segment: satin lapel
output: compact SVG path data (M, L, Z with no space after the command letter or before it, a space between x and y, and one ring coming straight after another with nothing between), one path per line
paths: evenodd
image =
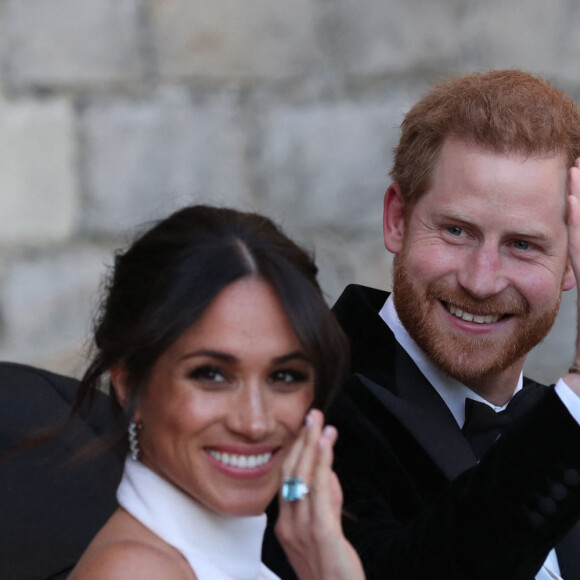
M387 297L387 293L351 284L345 291L333 309L343 328L351 340L352 349L353 371L360 379L363 388L368 389L373 395L416 439L450 481L465 470L475 464L476 460L460 429L448 408L405 351L395 339L391 331L378 314Z
M374 396L414 437L450 481L464 471L478 463L453 416L443 401L410 359L408 362L399 360L397 364L396 379L399 383L396 396L386 388L361 375L357 375L362 385L370 391ZM409 357L404 351L399 356Z
M567 580L580 579L580 523L578 521L556 546L556 552L562 578Z

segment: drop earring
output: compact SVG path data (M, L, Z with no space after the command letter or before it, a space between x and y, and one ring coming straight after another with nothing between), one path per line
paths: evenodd
M138 438L138 431L140 431L142 427L142 423L138 423L133 420L130 421L128 428L129 450L130 456L133 461L138 461L140 452Z

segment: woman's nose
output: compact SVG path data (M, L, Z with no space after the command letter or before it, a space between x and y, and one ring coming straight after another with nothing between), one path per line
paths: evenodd
M234 408L230 410L228 417L228 425L231 430L252 440L260 440L272 431L274 427L274 419L272 415L267 395L262 387L257 381L244 384L239 392L239 396L234 398Z

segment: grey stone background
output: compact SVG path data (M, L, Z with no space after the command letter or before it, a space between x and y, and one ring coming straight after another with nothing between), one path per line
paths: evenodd
M115 248L126 244L137 228L188 202L205 201L261 211L273 217L292 235L315 251L329 302L333 302L345 284L352 281L385 288L390 287L390 260L381 242L381 206L401 116L433 81L468 71L504 67L518 67L540 73L580 99L580 77L578 73L580 4L572 0L300 0L285 3L269 0L0 0L0 358L31 363L66 373L79 373L101 280ZM550 382L569 365L575 328L575 296L569 292L557 335L553 334L530 363L531 374Z

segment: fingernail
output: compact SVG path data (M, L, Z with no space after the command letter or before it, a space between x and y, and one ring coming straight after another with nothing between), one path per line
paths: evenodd
M305 426L308 428L312 427L313 423L312 411L309 411L306 416L305 419Z
M330 437L333 435L334 429L332 426L328 425L326 426L325 426L322 433L324 437Z

